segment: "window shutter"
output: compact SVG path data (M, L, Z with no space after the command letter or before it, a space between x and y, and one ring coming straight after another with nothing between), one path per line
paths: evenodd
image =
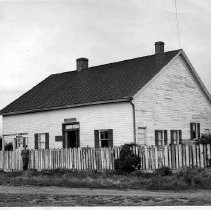
M167 130L164 130L164 145L167 145L168 143Z
M49 149L49 133L45 133L45 149Z
M38 134L35 134L35 149L38 149Z
M170 130L171 140L171 144L173 144L174 143L173 138L173 130Z
M94 136L95 140L94 138L95 144L95 148L99 148L99 130L94 130Z
M198 136L198 139L200 139L200 123L197 123L197 130L198 134L197 132Z
M2 151L2 138L0 138L0 151Z
M158 130L155 130L155 146L158 146Z
M23 146L25 149L26 145L26 138L23 138Z
M17 138L15 138L15 148L16 150L18 145L17 144Z
M179 144L182 144L182 132L183 131L179 130Z
M114 148L113 147L113 131L114 130L110 129L108 131L108 136L109 140L108 143L108 147Z
M193 139L193 123L190 123L190 138Z
M66 141L65 143L67 136L66 138L67 132L63 132L62 145L63 149L66 148Z

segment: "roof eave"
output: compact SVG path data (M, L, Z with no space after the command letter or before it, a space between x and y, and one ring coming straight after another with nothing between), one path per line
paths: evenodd
M48 111L64 109L71 108L81 107L85 106L96 105L105 104L114 103L129 102L131 99L131 97L124 97L120 99L115 99L103 101L100 101L85 103L78 104L68 105L54 107L50 107L37 109L27 110L11 112L0 112L0 115L5 116L15 115L31 113L41 112Z

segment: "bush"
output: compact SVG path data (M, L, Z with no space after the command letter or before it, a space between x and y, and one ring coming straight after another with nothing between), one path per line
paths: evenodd
M13 145L11 141L10 143L6 143L4 147L4 150L7 151L13 151Z
M199 141L196 143L201 144L211 144L211 134L202 134Z
M164 167L157 169L156 172L158 175L164 176L168 176L172 175L172 171L169 167L165 167L164 165Z
M138 156L134 154L132 150L133 146L136 146L133 144L124 144L120 152L120 158L115 160L114 163L115 170L118 172L123 172L130 173L138 169L140 169L140 160L142 160Z

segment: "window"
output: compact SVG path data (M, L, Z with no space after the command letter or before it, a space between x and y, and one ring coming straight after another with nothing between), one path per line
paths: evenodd
M100 131L100 143L101 145L99 146L104 147L108 147L109 146L108 141L109 143L109 138L108 131Z
M172 130L170 131L171 133L171 144L180 144L182 140L182 131L180 130Z
M168 142L166 141L168 141L167 136L167 130L155 130L155 144L156 146L160 146L167 145Z
M19 136L21 135L15 137L17 138L14 139L15 143L15 149L20 148L26 148L24 147L28 145L28 138L27 137Z
M138 144L147 144L146 141L146 127L139 127L138 130Z
M113 131L112 129L109 129L105 130L96 130L94 131L95 139L95 145L96 149L98 147L113 147Z
M39 134L35 134L35 149L49 149L49 134L47 133L37 133Z
M190 123L190 138L194 140L197 139L201 138L200 137L200 123Z

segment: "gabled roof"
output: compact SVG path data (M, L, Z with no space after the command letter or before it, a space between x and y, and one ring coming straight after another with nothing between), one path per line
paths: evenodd
M82 105L93 104L103 102L111 102L128 100L146 84L166 65L183 50L176 50L163 53L146 56L98 66L91 67L82 71L72 71L51 75L33 88L21 96L3 109L1 110L1 114L6 115L22 113L39 111L71 107Z

